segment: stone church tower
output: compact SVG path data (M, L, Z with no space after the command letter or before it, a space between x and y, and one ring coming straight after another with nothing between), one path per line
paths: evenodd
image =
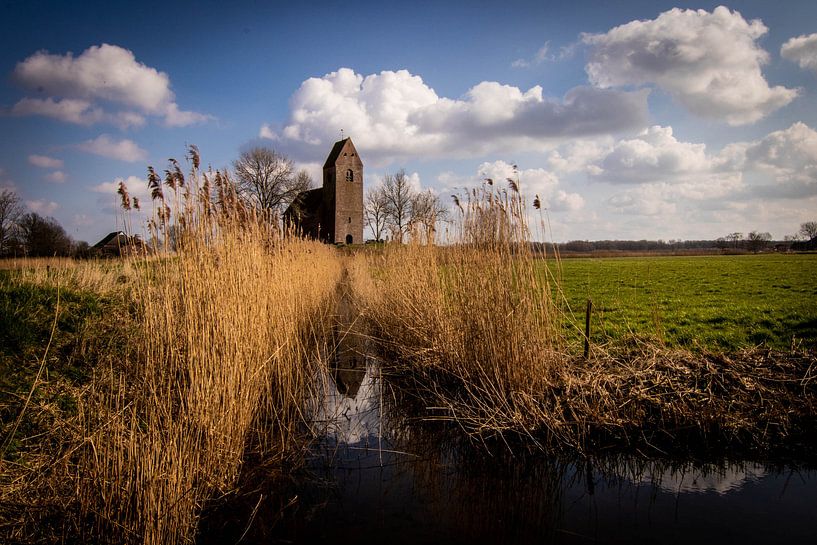
M363 164L350 138L346 138L335 143L323 167L323 187L299 194L284 214L285 221L294 226L304 235L319 239L327 243L346 244L363 244Z
M321 227L321 239L329 242L350 244L363 242L363 164L350 137L335 143L323 167L323 223Z

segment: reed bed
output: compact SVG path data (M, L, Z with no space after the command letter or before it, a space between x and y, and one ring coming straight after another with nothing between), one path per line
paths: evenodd
M557 387L560 371L567 359L566 346L561 332L565 319L551 293L559 275L547 269L545 274L527 242L529 237L524 200L512 183L511 190L497 190L492 182L457 199L461 212L456 234L459 243L443 248L426 245L390 246L380 255L358 260L353 273L358 294L366 302L368 315L385 353L419 373L421 383L433 394L429 402L432 417L454 418L472 431L489 433L533 429L547 423L551 416L542 410L542 394Z
M331 249L317 243L296 239L241 204L226 174L199 174L197 157L193 156L193 168L186 181L177 168L169 169L164 191L173 190L169 197L161 194L161 184L154 179L154 204L160 212L155 217L153 239L168 238L162 227L169 225L170 199L180 212L176 219L176 252L161 259L142 258L143 273L136 280L134 299L140 338L130 359L119 369L102 373L97 388L80 409L88 437L81 465L80 493L84 510L95 520L94 535L116 535L112 542L178 543L192 540L203 504L215 495L227 493L236 481L248 446L268 457L280 458L291 447L314 374L308 367L312 324L322 321L340 276L340 264ZM217 199L211 199L212 191L201 191L215 180Z
M75 413L60 420L62 432L38 441L60 444L54 452L39 449L50 465L62 465L50 482L61 490L52 492L63 535L56 540L152 544L193 542L204 504L233 490L243 462L250 455L278 464L298 449L304 410L311 395L318 335L326 323L341 274L341 263L331 247L297 238L277 227L277 222L243 205L226 173L200 172L198 151L190 147L190 171L184 174L178 162L171 161L164 180L149 168L153 215L146 238L154 242L153 250L146 247L124 259L68 266L52 263L24 273L31 282L53 283L58 274L100 291L120 289L122 315L116 316L125 344L115 357L99 359L87 384L77 391ZM43 520L35 516L7 534L21 536ZM119 188L126 217L134 204L124 185ZM41 496L30 504L46 503Z
M687 449L717 445L757 450L792 445L815 431L817 357L813 354L772 352L757 349L726 355L670 350L656 343L637 343L593 347L588 358L582 357L580 344L568 344L566 332L577 327L561 295L558 254L550 266L530 251L525 202L512 180L510 190L500 191L490 183L456 200L461 210L456 243L443 248L415 245L387 248L381 255L359 256L353 268L354 283L382 352L402 368L403 381L421 397L427 418L453 421L478 438L521 436L533 444L584 452L603 447Z

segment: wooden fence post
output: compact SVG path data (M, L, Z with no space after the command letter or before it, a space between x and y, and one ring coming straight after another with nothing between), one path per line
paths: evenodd
M590 343L590 329L591 325L592 303L592 299L587 299L586 314L585 333L584 346L584 359L589 359Z

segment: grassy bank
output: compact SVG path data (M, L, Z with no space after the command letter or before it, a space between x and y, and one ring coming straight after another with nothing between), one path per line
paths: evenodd
M636 336L673 347L732 352L760 345L782 350L799 346L817 348L817 255L771 255L676 257L643 257L600 259L570 259L561 262L562 280L560 285L570 309L577 314L577 321L582 322L586 299L591 298L595 306L594 322L597 342L621 343L629 337Z

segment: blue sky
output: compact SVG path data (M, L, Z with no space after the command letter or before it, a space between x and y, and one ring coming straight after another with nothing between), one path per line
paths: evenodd
M115 183L125 179L132 193L144 192L147 164L163 169L169 157L182 158L186 144L198 144L205 164L224 169L244 147L261 142L287 154L319 182L319 166L342 130L354 139L365 165L366 185L376 184L383 174L405 168L419 187L436 190L443 198L486 177L503 179L517 163L524 192L545 202L556 240L624 238L677 239L714 238L734 231L767 230L778 239L795 232L802 221L817 220L817 8L816 2L665 3L661 2L252 2L53 2L0 0L3 46L0 51L0 186L14 189L31 210L56 217L74 238L94 242L117 227Z

